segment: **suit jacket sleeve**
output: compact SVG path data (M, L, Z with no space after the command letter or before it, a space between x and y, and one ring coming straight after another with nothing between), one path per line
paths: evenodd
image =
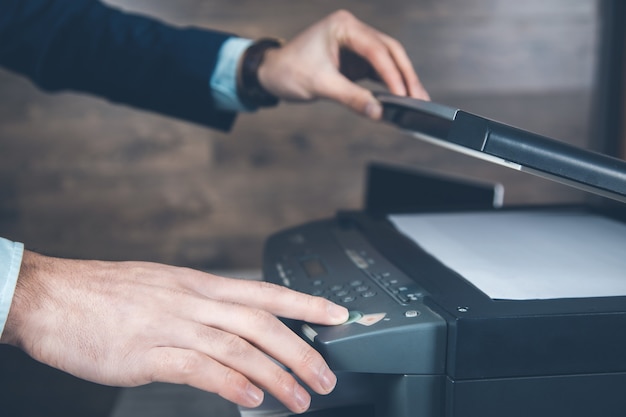
M126 13L94 0L0 0L0 65L12 71L25 75L41 88L48 91L70 90L89 93L111 100L224 130L230 129L236 114L216 109L209 87L209 79L214 70L221 45L231 34L194 28L177 28L147 17Z

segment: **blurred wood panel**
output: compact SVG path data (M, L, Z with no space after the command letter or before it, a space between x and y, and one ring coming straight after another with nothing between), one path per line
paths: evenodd
M277 0L266 2L239 0L230 2L218 1L184 0L175 3L162 0L108 0L113 4L131 10L158 16L166 16L168 20L183 25L193 24L218 28L252 37L270 34L287 38L292 37L306 26L339 8L347 9L377 28L401 40L431 90L442 93L463 91L468 92L536 91L587 88L591 86L594 60L590 58L593 53L597 36L596 18L596 0L529 0L521 2L506 0L429 0L411 1L401 0L369 1L339 0L335 1Z
M27 247L60 256L113 259L144 259L207 268L260 265L261 244L267 235L277 229L335 213L338 208L357 208L361 203L364 168L370 160L385 161L506 184L508 203L568 201L582 196L570 189L420 143L387 126L369 122L332 103L321 102L310 105L282 104L279 108L241 116L231 134L223 134L164 117L110 104L99 99L68 93L49 95L37 91L28 81L2 71L0 83L0 235L26 242ZM208 26L254 37L267 34L288 37L337 8L347 8L365 21L401 40L434 99L583 146L588 144L588 116L595 55L595 0L562 0L513 2L502 0L439 0L370 2L349 0L330 1L272 0L262 2L246 0L214 1L114 0L117 5L177 24Z

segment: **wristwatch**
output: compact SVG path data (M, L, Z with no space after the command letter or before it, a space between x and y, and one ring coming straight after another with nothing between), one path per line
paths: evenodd
M266 90L260 83L258 76L258 71L264 59L268 49L279 48L284 44L281 40L274 38L262 38L257 40L248 47L241 57L238 69L237 86L237 93L238 97L244 106L248 108L253 109L260 107L269 107L276 106L280 99Z

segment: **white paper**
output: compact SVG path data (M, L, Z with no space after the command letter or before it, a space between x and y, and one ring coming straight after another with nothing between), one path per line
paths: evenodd
M626 225L604 217L574 210L529 210L510 211L396 215L389 217L399 231L410 238L427 252L458 273L491 298L516 300L620 296L626 296Z

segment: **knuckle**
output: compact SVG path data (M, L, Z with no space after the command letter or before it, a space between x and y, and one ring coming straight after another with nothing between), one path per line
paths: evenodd
M386 36L385 34L384 39L386 43L388 43L389 46L395 49L402 50L404 50L404 47L402 43L396 39L390 36Z
M305 381L311 382L316 381L320 373L326 366L323 358L314 350L307 345L301 348L297 360L297 365L292 367L293 372L301 377Z
M262 310L256 310L252 312L251 311L253 322L256 322L257 327L260 331L259 334L270 335L274 335L280 333L284 326L274 315L266 311Z
M263 281L265 282L259 282L256 288L259 294L259 297L278 298L284 297L289 291L287 288L280 286L276 284Z
M225 334L222 341L222 344L225 354L229 357L241 358L249 355L251 350L251 346L244 340L238 336L233 334Z
M249 317L248 318L251 323L255 323L257 326L260 325L264 328L272 324L275 320L275 316L269 312L265 310L259 309L250 309L248 313Z
M216 392L219 395L225 398L232 398L236 402L243 400L248 383L248 380L238 372L228 367L223 377L223 384L220 384Z
M352 21L356 19L355 18L353 14L347 10L345 9L339 9L331 14L331 18L334 20L339 23L347 23Z
M177 367L180 374L184 380L189 380L190 376L197 372L201 365L202 360L201 359L200 354L194 351L190 351L181 356L178 362Z
M322 297L316 296L310 296L308 297L309 301L309 307L313 309L318 310L326 311L330 302L326 299Z
M383 63L390 62L391 58L387 50L382 48L379 48L372 44L365 46L363 53L366 58L371 62L376 63Z
M265 292L272 292L270 293L279 292L283 292L286 288L273 283L265 281L261 281L263 282L258 282L259 290Z
M303 367L308 368L315 368L318 363L321 362L321 356L313 349L308 345L304 345L301 349L300 353L298 357L300 362Z
M296 388L297 384L296 380L290 375L282 369L277 369L274 374L273 379L273 386L275 387L286 396L291 396Z
M150 369L150 373L146 376L147 382L167 382L188 383L192 379L192 375L200 369L202 360L199 354L193 351L189 351L177 354L158 352L153 351L153 355L147 355L147 369Z
M306 311L312 313L317 314L320 312L326 312L329 301L321 297L315 296L307 296L302 300L306 307Z

